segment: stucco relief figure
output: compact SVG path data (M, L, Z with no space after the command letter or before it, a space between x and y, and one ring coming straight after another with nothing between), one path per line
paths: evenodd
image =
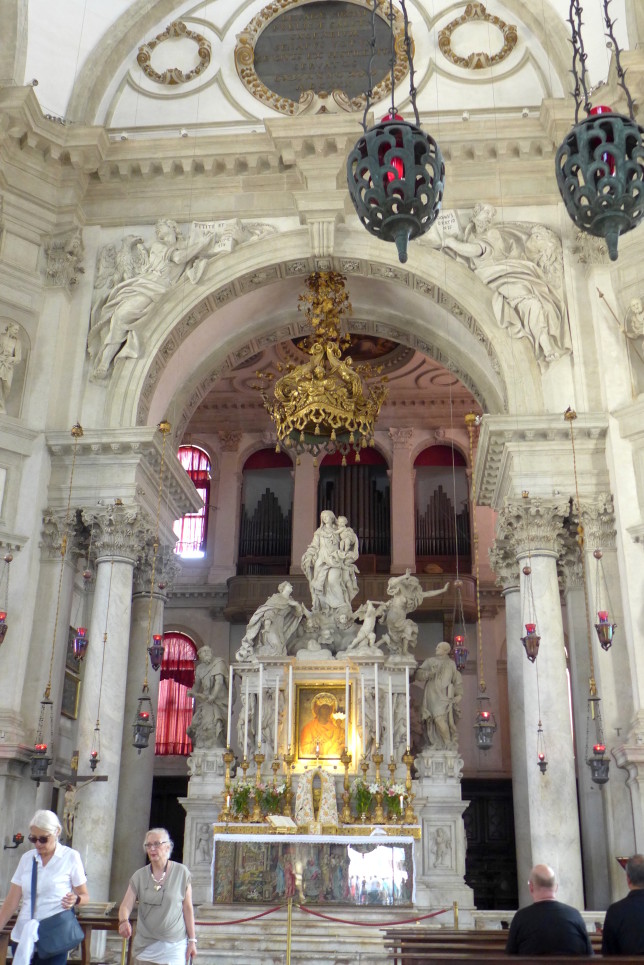
M156 239L147 252L137 238L135 242L135 254L131 266L136 272L114 286L101 308L96 325L90 332L88 348L93 361L93 378L105 379L116 356L123 358L138 358L142 352L140 335L149 321L149 310L185 275L194 285L199 281L207 260L220 253L212 248L217 239L214 234L207 234L190 244L182 235L175 221L162 219L155 225Z
M624 323L621 329L628 339L632 341L637 352L640 358L644 358L643 352L644 346L644 304L640 298L633 298L630 302L629 307L626 313Z
M357 539L354 532L345 523L339 528L334 512L325 509L320 516L320 526L316 531L310 544L302 557L301 565L309 583L313 606L313 611L340 611L350 613L352 600L358 591L354 561L357 557Z
M303 605L292 599L293 586L287 581L283 581L278 587L277 592L272 594L265 603L259 606L249 621L240 649L236 652L236 660L242 662L251 662L256 660L258 655L285 656L287 652L287 644L296 631L302 619L308 612Z
M449 655L451 650L450 643L440 642L436 648L436 656L426 659L416 673L416 679L425 683L422 705L421 716L425 723L428 743L432 749L456 749L458 740L457 722L460 716L463 691L462 677Z
M452 849L449 829L440 827L433 833L430 847L431 850L434 868L452 868L452 859L451 855Z
M195 699L195 708L191 724L186 729L194 747L207 748L224 745L224 733L227 714L228 690L228 668L224 660L218 657L214 658L209 646L202 646L198 654L199 660L195 673L195 679L192 689L187 693Z
M446 251L465 263L494 292L493 307L497 320L512 336L528 338L533 346L537 361L542 369L549 363L572 352L568 318L563 291L563 260L561 244L554 232L544 225L513 222L493 224L497 209L488 204L476 204L470 221L461 237L447 236L437 243Z
M449 581L441 589L433 591L424 591L418 579L407 569L404 575L392 577L388 580L387 593L390 599L379 604L376 612L380 622L386 624L386 632L379 642L387 645L393 655L407 655L410 649L416 646L418 631L418 625L408 618L408 614L417 609L425 598L429 598L443 594L449 587Z
M211 865L212 860L212 853L213 841L212 826L207 823L203 823L198 826L196 845L195 849L196 859L198 863Z
M6 405L11 389L16 364L22 360L22 348L20 340L20 330L18 325L14 323L8 323L0 335L0 412L6 412Z

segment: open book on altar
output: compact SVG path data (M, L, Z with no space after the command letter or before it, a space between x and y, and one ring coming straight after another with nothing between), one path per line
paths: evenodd
M295 829L298 827L291 817L280 815L267 815L267 820L272 827L287 829Z

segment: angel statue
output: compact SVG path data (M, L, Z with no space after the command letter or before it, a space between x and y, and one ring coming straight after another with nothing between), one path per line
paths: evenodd
M408 568L404 575L392 577L388 580L387 593L390 599L379 604L376 612L381 624L386 624L386 631L379 642L387 645L394 656L407 655L410 648L416 647L418 632L418 625L408 618L408 614L417 609L425 598L429 598L443 594L449 587L449 581L439 590L423 591L421 584Z

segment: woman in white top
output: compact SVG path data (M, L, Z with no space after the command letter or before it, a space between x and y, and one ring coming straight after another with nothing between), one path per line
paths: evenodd
M23 902L11 935L12 943L19 943L27 924L31 918L31 884L33 860L37 861L37 879L35 917L39 921L65 910L88 902L87 880L79 853L73 849L60 844L59 839L62 827L56 814L48 810L38 810L30 821L28 838L34 847L23 855L13 876L8 894L0 910L0 931ZM65 965L67 952L42 960L34 953L32 961L34 965Z

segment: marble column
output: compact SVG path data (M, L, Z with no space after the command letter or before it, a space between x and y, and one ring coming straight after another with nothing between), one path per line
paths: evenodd
M96 513L84 512L84 521L94 524L94 540L96 548L96 583L89 632L92 643L87 653L78 724L78 745L81 763L88 761L97 717L100 721L100 761L96 772L108 776L107 782L90 784L79 791L73 842L81 854L91 887L92 900L107 901L109 896L110 874L119 788L119 777L124 717L132 600L133 566L150 533L135 506L112 505ZM103 661L103 636L107 639Z
M165 603L172 583L180 571L180 563L173 551L157 553L154 585L151 598L152 547L148 545L148 553L144 561L140 561L135 570L129 653L121 751L119 789L110 888L110 895L115 899L125 893L130 876L143 863L142 843L149 824L155 758L154 754L155 732L151 734L149 748L139 752L133 745L133 721L137 712L147 663L149 695L157 715L160 670L154 672L149 663L147 649L151 644L153 635L163 633Z
M301 559L310 542L311 536L319 524L317 520L319 467L315 466L313 458L310 454L303 454L294 470L293 508L292 519L292 545L290 573L301 573ZM349 520L350 526L353 521Z
M503 587L502 594L505 601L508 696L510 723L509 731L510 735L512 763L512 781L519 906L529 904L531 900L527 881L533 863L530 842L530 809L528 771L530 760L530 747L526 737L525 702L525 679L529 666L521 640L523 633L520 590L519 567L512 545L497 539L490 552L490 562L497 576L497 582Z
M213 545L212 565L209 572L208 583L223 583L232 576L236 575L236 568L238 552L239 526L241 499L241 473L239 465L239 446L241 439L241 432L218 433L221 447L219 470L219 478L226 481L225 486L220 483L217 495L217 511L209 539Z
M415 536L415 496L414 487L415 475L412 460L412 450L414 430L410 428L390 428L389 433L393 446L393 455L391 473L391 505L393 514L395 506L395 525L391 525L391 574L404 573L408 567L414 573L416 569Z
M562 523L569 510L568 503L528 497L515 501L507 500L498 520L498 537L512 546L521 570L528 564L532 570L529 578L521 571L521 588L522 624L527 611L527 595L531 594L536 604L537 628L541 638L539 655L535 664L523 670L523 752L529 813L529 833L530 864L547 863L554 867L558 875L560 899L581 908L584 902L575 771L563 627L557 571L557 560L561 547ZM537 726L541 718L549 766L543 775L537 764ZM515 756L517 741L513 740L513 766L523 770L524 765ZM515 702L515 712L522 712Z

